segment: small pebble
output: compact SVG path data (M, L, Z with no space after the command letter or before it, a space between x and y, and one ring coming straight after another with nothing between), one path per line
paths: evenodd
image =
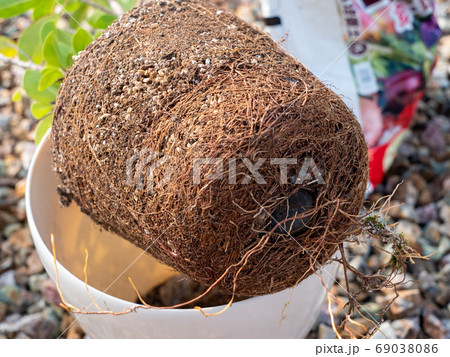
M404 237L413 248L418 247L417 243L422 231L421 230L420 226L416 224L406 220L400 220L397 225L396 228L397 232L402 233Z
M22 226L20 223L11 223L13 224L9 224L3 229L2 234L5 237L9 237L14 231L18 230L23 227Z
M390 309L388 313L390 318L394 320L409 316L416 316L420 310L422 299L419 289L414 289L410 290L403 290L398 292L399 296L392 304ZM392 298L394 296L390 296L386 299Z
M28 274L32 275L35 274L42 272L44 269L40 259L36 251L34 249L28 256L26 262L28 269Z
M429 336L434 339L441 339L446 337L447 331L446 327L442 322L437 316L430 312L425 311L423 315L423 327L425 332Z
M36 292L40 292L42 288L44 281L48 280L48 275L45 273L41 274L39 274L31 275L29 278L29 286L31 291Z
M429 222L436 221L438 218L438 212L437 207L435 203L430 203L429 205L423 206L417 208L416 211L417 220L419 224L425 224Z
M19 229L15 229L10 235L8 239L8 242L16 249L25 248L29 248L33 247L33 242L31 236L31 234L28 228L21 228ZM4 233L5 235L5 230Z
M17 304L18 302L19 297L20 293L20 289L16 286L12 285L4 285L0 286L0 302L2 302L9 305Z
M8 311L8 307L6 303L2 302L0 302L0 322L3 321L6 316L6 315Z
M0 275L0 286L3 285L10 285L12 286L16 284L16 282L14 276L14 272L13 270L9 270L1 274Z
M401 339L414 339L418 338L418 336L420 329L420 322L419 317L414 317L412 318L407 318L393 321L391 326L395 332L396 336Z
M321 323L319 326L318 334L318 338L321 339L332 339L336 338L336 334L335 333L331 327L325 324Z

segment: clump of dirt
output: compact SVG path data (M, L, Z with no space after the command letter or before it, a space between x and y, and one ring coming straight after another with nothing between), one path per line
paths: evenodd
M162 284L154 288L143 298L146 303L155 307L162 307L179 305L197 298L208 290L207 286L197 283L188 277L181 275L176 275L171 278ZM233 296L222 292L217 289L213 288L207 295L196 301L180 307L182 309L190 309L198 306L203 308L226 305L230 302ZM233 300L234 303L248 299L250 297L235 296ZM135 302L140 304L140 299Z
M362 130L356 119L340 98L264 33L250 26L229 13L201 0L155 0L124 15L83 51L70 69L61 87L54 112L52 135L54 167L62 182L59 192L65 205L72 200L98 224L126 239L176 270L207 286L213 285L225 293L251 296L273 293L297 284L325 265L345 240L360 228L355 219L362 206L368 178L368 153ZM285 171L279 158L290 160ZM223 163L223 175L211 176L221 167Z

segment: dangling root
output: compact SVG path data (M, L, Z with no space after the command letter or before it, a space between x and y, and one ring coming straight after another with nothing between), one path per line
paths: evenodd
M385 224L390 207L389 204L391 196L386 196L386 201L381 207L377 207L380 201L365 214L358 216L348 217L355 222L355 230L346 239L335 243L340 253L341 257L329 259L342 265L344 272L345 288L341 286L347 293L348 300L344 305L328 288L319 272L323 267L317 259L321 253L327 235L338 212L342 213L339 200L327 203L327 205L336 204L336 208L332 210L328 224L324 229L324 233L317 243L308 249L303 248L297 240L297 243L309 257L309 270L305 272L305 276L310 272L314 273L320 280L326 291L332 328L338 339L347 338L368 338L378 331L384 315L398 296L397 286L403 283L404 279L394 284L394 278L399 274L405 274L407 261L413 263L415 259L429 259L430 256L422 256L408 245L402 234L395 231L395 225L389 225ZM145 302L131 278L127 278L142 305L134 305L120 312L115 312L101 309L88 289L87 269L88 259L88 253L87 248L84 268L85 286L93 304L99 310L93 312L76 308L65 300L59 284L59 276L56 261L56 252L53 233L51 238L54 261L56 272L56 285L62 301L60 306L73 314L99 314L122 315L134 312L138 309L151 309L164 310L180 308L196 302L208 294L223 279L233 270L238 269L233 275L233 293L228 303L221 311L214 313L208 313L199 306L193 307L201 312L205 317L218 316L224 313L232 306L235 296L238 277L252 256L264 249L278 228L293 220L307 217L312 213L309 211L302 214L294 216L279 222L268 232L250 249L243 256L238 262L229 266L226 270L204 293L189 301L172 306L162 307L153 306ZM344 242L366 244L387 251L373 243L379 240L383 245L392 244L391 260L375 273L371 275L362 273L348 263L344 248ZM365 309L357 301L357 297L363 292L379 291L384 288L394 289L395 296L385 307L380 314L378 324L374 317L368 318L360 311ZM362 286L359 291L351 292L349 282L348 271L353 273ZM340 323L336 323L332 310L333 301L344 313L344 317ZM374 326L369 332L367 327L353 319L355 315L359 316ZM352 325L363 329L365 336L353 330ZM292 296L282 309L280 323ZM285 232L293 239L289 232ZM261 206L264 211L267 208Z
M198 310L206 317L215 316L219 316L231 307L235 297L236 282L240 273L247 263L250 257L264 248L270 238L271 234L281 225L298 217L294 217L278 223L271 231L263 237L257 245L247 252L239 262L228 267L228 268L204 293L189 301L179 304L167 307L158 307L147 304L144 300L130 277L128 279L132 287L136 293L140 301L144 305L138 305L125 309L121 312L114 312L101 309L93 297L88 288L87 268L88 260L88 250L85 249L86 255L84 268L85 286L90 298L98 311L94 312L87 311L86 309L82 310L66 302L60 287L59 278L59 274L57 265L56 252L53 233L51 235L51 239L54 262L56 273L56 284L59 295L60 294L62 302L60 306L69 312L76 314L83 314L87 315L94 314L99 314L122 315L134 312L138 309L153 309L164 310L180 308L199 300L205 296L233 269L239 267L239 268L234 277L234 287L232 296L228 304L220 312L209 314L204 311L201 307L194 307Z
M72 305L66 302L62 293L59 283L59 274L57 266L56 253L55 245L54 240L54 235L52 232L51 237L52 250L53 256L53 260L55 268L56 274L56 286L62 302L59 305L69 311L72 310L76 310L76 308Z
M330 259L341 264L343 268L348 300L345 306L328 289L314 267L312 260L310 260L311 268L320 279L327 292L332 327L338 338L342 338L345 330L351 338L356 338L349 324L361 326L367 334L362 338L370 338L379 330L385 314L398 296L397 287L404 283L407 263L414 263L415 258L427 260L434 254L423 256L408 245L402 233L394 231L396 224L386 225L389 210L393 208L390 204L390 200L397 189L396 187L393 194L382 198L366 213L353 219L359 226L360 230L359 234L350 236L346 241L350 243L364 243L391 255L389 262L372 275L366 275L349 264L346 258L343 243L339 244L340 258ZM375 318L369 319L361 313L360 308L365 309L355 300L361 293L377 291L385 288L394 289L394 296L380 313L378 324L374 322ZM332 299L345 314L340 324L336 327L331 307ZM353 273L362 286L359 291L351 292L349 286L348 271ZM374 326L369 332L367 327L350 318L356 314ZM373 241L378 241L385 245L392 244L392 253L377 246ZM403 274L403 279L395 284L394 280L399 274ZM379 202L384 199L386 201L378 208Z
M95 312L90 312L85 309L81 310L66 301L63 294L60 286L59 277L59 272L57 264L56 252L54 235L52 232L51 237L52 251L53 255L53 259L56 275L56 287L62 302L58 305L70 313L79 314L93 315L102 314L109 314L118 316L119 315L127 314L131 312L135 311L136 307L132 307L128 309L123 310L122 312L118 312L106 311L100 308L94 299L88 288L87 279L87 273L88 253L87 249L85 250L86 254L84 269L85 281L85 286L88 293L93 303L99 311Z
M102 310L98 305L92 295L88 287L87 267L88 265L88 250L86 247L85 252L85 263L83 271L84 271L85 282L85 286L86 290L90 297L93 303L98 310L98 311L102 311Z

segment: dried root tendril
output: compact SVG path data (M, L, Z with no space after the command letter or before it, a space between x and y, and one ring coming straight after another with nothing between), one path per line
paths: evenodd
M365 213L355 218L355 223L359 228L358 234L352 235L347 238L346 242L368 245L387 253L391 254L390 260L381 268L373 274L365 274L348 263L343 244L339 244L340 257L331 259L342 265L346 287L348 301L344 306L327 288L328 301L334 300L344 313L344 317L337 327L334 323L334 317L330 308L330 315L333 329L338 338L346 337L355 338L353 330L348 324L354 324L364 328L367 333L360 337L369 338L380 330L380 325L385 314L398 296L397 287L405 283L406 265L412 263L417 259L423 259L427 260L433 255L423 256L410 246L402 233L395 230L396 224L388 224L388 211L394 207L389 203L396 190L392 194L382 198L374 204L372 208ZM361 312L365 308L358 303L357 298L364 292L371 293L383 289L392 289L395 295L385 306L381 312L377 323L374 316L369 319ZM350 291L349 285L348 272L352 272L361 287L358 291ZM353 320L351 316L359 316L374 326L370 331L364 326ZM397 275L403 275L403 279L397 279ZM383 247L391 246L389 251ZM382 199L384 203L380 206Z
M343 267L348 301L345 304L328 289L320 273L323 267L316 259L322 249L320 245L315 246L313 251L305 249L305 254L309 255L309 268L320 280L326 290L328 301L328 308L331 319L332 328L338 338L371 338L379 329L384 315L398 296L397 287L404 283L404 279L396 279L399 274L406 274L406 263L414 263L414 259L429 259L430 256L422 256L409 246L402 233L397 232L394 225L387 225L387 214L389 210L389 205L383 204L380 209L377 202L369 211L359 216L351 217L355 224L355 228L353 232L346 240L336 243L341 256L330 260L337 262ZM59 277L56 258L56 252L53 233L51 238L54 262L56 271L56 285L62 301L60 306L73 314L100 314L121 315L130 313L140 309L154 309L163 310L180 308L197 301L208 294L220 281L233 271L235 288L238 277L252 255L257 253L263 249L275 233L278 228L288 222L301 216L299 215L280 222L259 240L254 246L250 248L238 262L229 266L225 272L204 293L189 301L172 306L164 307L156 307L145 302L131 278L128 278L131 285L142 305L134 305L120 312L114 312L101 309L88 289L87 267L88 263L88 253L86 249L84 272L84 278L86 289L94 305L98 311L89 311L77 308L67 302L62 293L59 283ZM350 265L347 260L344 248L344 243L357 243L372 246L387 252L383 247L391 245L391 258L387 264L373 274L366 274ZM373 316L368 317L363 313L364 309L357 301L358 296L365 292L372 292L387 288L394 291L394 298L381 310L378 323ZM232 306L235 296L235 290L229 302L221 311L214 313L208 313L202 308L197 306L194 308L200 311L205 317L218 316L224 313ZM352 272L362 287L357 291L350 291L348 272ZM344 318L338 324L333 317L332 306L333 301L344 314ZM325 233L329 231L336 213L340 207L338 200L329 222L321 241L325 241ZM364 325L353 319L359 316L373 326L370 330ZM280 321L281 323L286 307L290 304L291 296L282 309ZM358 326L364 331L364 335L354 329L353 326ZM386 196L386 202L390 200L391 196ZM382 243L380 247L375 242Z

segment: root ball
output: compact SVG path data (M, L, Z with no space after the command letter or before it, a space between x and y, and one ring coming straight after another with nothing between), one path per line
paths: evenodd
M59 192L64 202L72 200L99 225L128 240L171 267L206 285L217 283L218 289L243 295L259 295L276 292L294 285L309 276L333 255L338 247L355 228L351 217L361 210L368 178L368 159L365 139L356 118L339 97L265 34L205 1L196 0L184 1L168 0L151 2L124 15L83 51L68 72L60 89L54 114L52 137L54 168L61 180Z

